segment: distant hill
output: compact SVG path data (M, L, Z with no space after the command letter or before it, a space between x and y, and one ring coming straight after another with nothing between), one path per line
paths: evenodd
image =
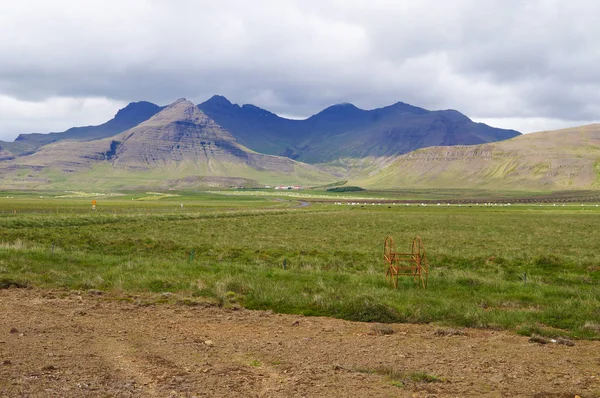
M394 158L388 159L378 172L371 171L371 175L357 178L352 184L370 187L388 188L411 187L512 189L537 190L600 189L600 123L586 126L553 131L547 131L519 136L506 141L472 146L434 147L422 149Z
M239 144L232 135L209 118L192 103L184 99L180 99L138 125L115 136L91 141L63 140L43 146L40 150L30 155L0 163L0 178L4 177L3 186L12 186L61 187L88 185L109 187L164 186L164 180L170 180L177 186L195 181L214 185L219 182L237 184L242 181L256 185L256 180L263 183L278 182L311 182L333 181L333 177L312 166L286 158L260 154L250 150ZM227 178L235 178L228 182Z
M475 123L459 112L453 110L431 111L400 102L387 107L371 110L362 110L351 104L341 104L332 106L305 120L291 120L280 117L270 112L252 105L239 106L230 102L223 96L215 96L198 106L207 115L229 131L244 145L259 152L284 156L310 163L325 163L341 158L354 158L394 156L410 152L420 148L443 145L471 145L505 140L520 135L518 131L493 128L482 123Z
M164 108L149 102L141 101L139 102L133 102L118 111L114 118L98 126L73 127L63 132L50 133L46 134L39 133L21 134L16 138L14 142L0 142L0 149L10 152L14 156L20 156L32 153L44 145L49 143L67 139L85 141L90 141L113 136L135 126L151 117Z

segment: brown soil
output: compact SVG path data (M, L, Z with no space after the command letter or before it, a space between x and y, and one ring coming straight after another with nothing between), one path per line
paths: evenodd
M0 289L0 396L13 397L363 397L405 396L409 397L482 396L587 397L600 396L600 342L576 341L574 346L535 343L509 332L484 330L447 330L431 325L395 324L390 328L370 324L331 319L276 314L269 312L174 304L147 305L148 297L125 301L113 295L28 289ZM425 372L440 379L432 382L411 379L410 373ZM390 373L400 381L393 382Z

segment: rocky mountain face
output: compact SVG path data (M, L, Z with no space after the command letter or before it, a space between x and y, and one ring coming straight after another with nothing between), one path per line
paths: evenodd
M387 107L371 110L362 110L351 104L341 104L332 106L305 120L289 120L252 105L239 106L230 102L222 96L215 96L198 106L212 119L232 133L243 145L260 152L284 156L310 163L325 163L341 158L355 158L393 156L404 154L420 148L444 145L471 145L505 140L520 135L517 131L493 128L482 123L475 123L459 112L454 110L430 111L400 102Z
M385 188L396 187L416 187L512 189L543 190L600 189L600 123L581 127L522 135L506 141L470 146L434 147L421 149L392 159L377 172L353 182L365 186Z
M107 160L117 167L131 167L145 169L158 168L171 165L179 167L187 162L201 167L205 165L210 169L216 163L228 163L246 165L253 168L278 168L283 172L293 172L294 162L287 159L264 155L251 151L239 144L231 134L208 117L193 104L185 99L180 99L148 120L125 132L112 138L109 150L104 153Z

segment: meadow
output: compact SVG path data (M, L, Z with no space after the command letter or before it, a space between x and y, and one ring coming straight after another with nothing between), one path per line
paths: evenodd
M347 205L348 196L321 193L332 201L324 202L317 191L304 196L300 193L222 192L155 193L139 192L113 196L57 192L0 192L0 288L36 286L41 288L107 291L120 298L134 301L137 294L155 295L154 304L171 300L190 305L214 305L272 310L276 312L334 317L360 321L433 323L455 327L506 329L522 334L590 339L600 339L600 208L593 203L545 204L514 204L510 206L458 205L370 204L368 193L361 192L356 200L363 204ZM382 255L384 237L392 235L399 249L408 249L416 234L423 239L431 267L428 288L424 291L409 278L401 278L397 290L386 283ZM426 192L412 193L414 199L428 197ZM97 199L97 211L91 211L91 199ZM411 193L402 192L397 197L411 197ZM394 199L393 193L386 193L385 199Z

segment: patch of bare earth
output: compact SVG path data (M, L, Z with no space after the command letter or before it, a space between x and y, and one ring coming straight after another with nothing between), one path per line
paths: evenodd
M579 341L573 346L535 343L509 332L467 329L450 333L429 325L398 324L383 328L368 324L325 318L310 318L266 312L171 304L145 305L122 301L113 296L30 289L0 289L0 396L15 397L378 397L402 396L413 397L480 396L591 397L600 395L600 342ZM409 377L413 374L427 374L438 379Z

